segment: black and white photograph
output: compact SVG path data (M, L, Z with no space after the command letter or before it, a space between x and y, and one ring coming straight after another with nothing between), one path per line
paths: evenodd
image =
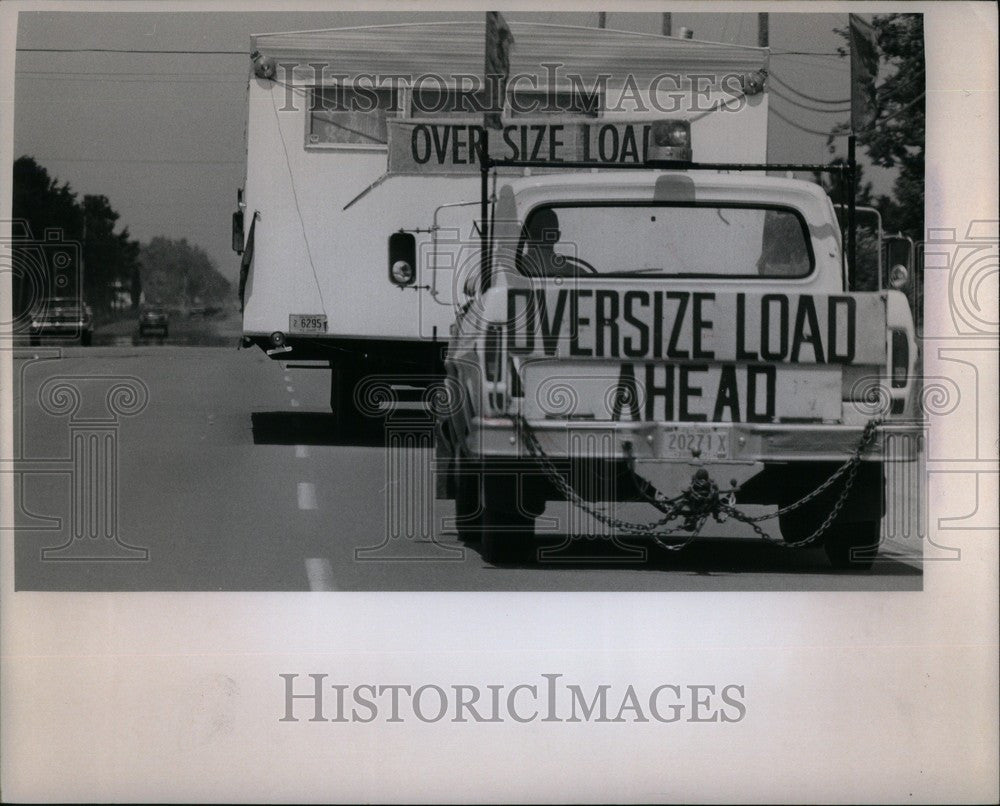
M927 402L942 390L923 385L918 332L923 251L925 68L922 15L735 14L613 14L417 14L240 15L240 29L305 28L237 37L229 14L165 14L151 37L149 15L36 14L19 17L11 257L15 335L16 585L19 590L920 590L926 537L922 483ZM97 24L109 47L62 51Z
M980 802L996 797L998 217L996 199L997 8L984 2L953 3L954 17L921 3L554 4L551 10L465 4L21 3L4 9L3 179L0 215L5 753L4 800L411 801ZM72 758L58 776L44 780L43 741ZM67 730L57 725L70 679L84 681ZM967 744L934 747L933 726ZM769 755L781 776L765 782L758 767ZM468 758L429 760L433 744ZM594 768L569 751L594 745Z

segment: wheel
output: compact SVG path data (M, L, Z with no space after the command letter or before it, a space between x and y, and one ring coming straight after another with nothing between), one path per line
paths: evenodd
M168 332L169 334L168 328L164 328L162 332L162 336L164 340L165 339L169 338Z
M81 335L81 346L90 346L92 341L92 331L84 331Z
M855 482L839 514L817 542L817 547L821 542L833 568L860 570L870 568L878 550L881 521L884 511L885 480L881 463L864 463L858 471ZM792 543L799 542L813 534L829 515L842 490L842 482L835 485L804 505L778 518L783 540ZM797 500L824 480L833 471L827 466L812 468L807 464L795 468L794 475L784 480L784 494L777 502L779 506L785 506Z
M876 520L843 525L832 527L825 537L824 550L832 567L839 570L867 570L871 568L878 552L880 536L880 521Z
M482 483L484 510L482 516L482 529L481 546L483 559L492 564L502 564L529 560L534 546L534 527L535 515L525 511L517 502L517 476L495 476L485 475Z
M823 515L809 511L809 507L805 506L786 514L779 515L778 521L783 540L787 543L796 543L809 537L820 525Z
M483 511L481 506L482 496L482 479L478 473L463 472L461 460L456 458L455 479L455 500L456 526L459 539L464 542L477 542L481 540L483 527Z
M335 420L335 427L338 432L344 433L357 423L358 414L354 399L355 389L362 376L360 367L358 363L348 359L331 362L331 383L330 404Z

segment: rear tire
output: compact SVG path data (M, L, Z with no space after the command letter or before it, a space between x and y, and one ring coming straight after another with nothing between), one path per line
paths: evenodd
M535 516L519 508L517 500L517 476L497 477L486 475L483 480L484 509L482 519L481 549L484 560L491 564L502 564L528 561L533 558Z
M359 364L354 360L345 359L331 363L331 381L330 404L334 416L335 428L338 433L345 433L357 424L359 419L354 397L355 388L360 381L362 376Z
M881 463L866 463L858 469L854 484L838 516L816 542L816 546L822 545L833 568L841 570L864 570L870 568L878 552L881 522L884 512L885 482ZM782 536L786 542L795 543L812 535L823 523L830 513L843 489L843 479L809 502L787 514L778 517ZM784 496L776 503L784 507L797 500L822 481L828 472L827 467L813 468L808 462L795 467L785 481Z
M825 537L824 550L832 567L839 570L867 570L871 568L878 552L880 536L880 520L841 525L832 528Z
M481 540L483 532L482 479L479 473L463 472L462 461L456 458L455 467L455 499L456 527L459 539L463 542L477 542Z
M92 341L92 335L91 331L84 331L81 336L81 346L90 346Z
M778 521L783 540L787 543L796 543L810 536L819 526L823 516L815 512L809 513L807 507L802 507L787 514L779 515Z

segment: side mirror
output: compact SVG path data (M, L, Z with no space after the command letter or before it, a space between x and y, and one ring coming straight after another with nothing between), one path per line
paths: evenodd
M470 299L476 296L480 288L479 275L478 269L468 272L463 285L463 292L466 297Z
M887 267L885 282L891 288L899 288L906 284L913 267L913 241L907 236L898 234L883 236L883 267Z
M390 282L401 288L412 285L416 280L416 243L413 233L395 232L390 235L388 243L388 273Z
M233 213L232 222L232 248L234 252L241 255L244 250L244 214L242 210Z

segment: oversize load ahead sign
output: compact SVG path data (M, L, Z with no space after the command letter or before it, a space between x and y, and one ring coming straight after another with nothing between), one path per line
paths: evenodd
M550 117L523 120L505 125L501 130L489 132L489 154L496 159L537 160L556 163L571 161L606 163L642 164L650 136L652 121L633 121L585 122ZM471 173L479 170L483 134L481 121L471 119L431 120L409 119L388 121L388 170L390 174Z
M726 293L608 288L510 288L506 289L507 347L512 354L568 358L639 359L685 361L725 361L806 364L884 364L886 356L885 306L878 294L828 295L772 293Z
M841 295L734 293L625 289L506 289L506 346L512 355L523 357L529 416L545 417L546 384L570 382L584 407L600 418L700 422L769 422L777 416L835 419L841 415L841 364L881 365L887 357L884 302L875 294Z

